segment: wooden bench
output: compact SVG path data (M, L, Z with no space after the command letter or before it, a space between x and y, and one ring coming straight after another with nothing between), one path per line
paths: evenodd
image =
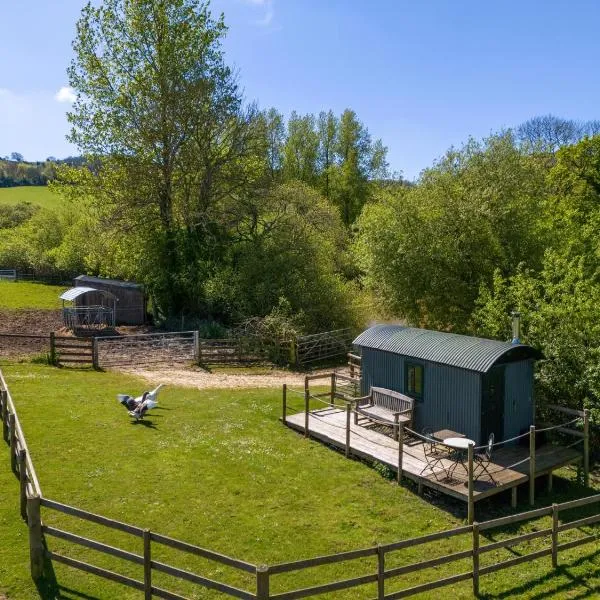
M354 416L354 421L357 425L359 415L376 422L383 422L394 427L394 436L397 436L399 422L408 427L412 426L414 406L414 399L410 397L395 391L379 387L371 387L370 394L356 400Z

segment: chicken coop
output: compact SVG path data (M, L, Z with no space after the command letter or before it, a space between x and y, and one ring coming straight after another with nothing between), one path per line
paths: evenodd
M143 285L133 282L81 275L74 279L75 289L82 288L88 288L88 292L77 296L75 300L75 309L97 306L106 306L109 298L114 300L114 312L113 325L142 325L146 323L147 301Z

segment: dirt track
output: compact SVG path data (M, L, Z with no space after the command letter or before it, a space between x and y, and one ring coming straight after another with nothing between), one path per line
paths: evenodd
M211 373L201 369L174 367L157 367L153 368L131 368L118 370L146 379L151 385L160 383L200 389L213 388L241 388L280 387L284 383L297 388L302 388L304 384L304 374L294 373L289 371L276 369L267 369L257 374L242 373L238 374L216 372ZM328 374L331 369L321 371ZM327 384L324 378L323 383ZM317 371L310 374L319 373Z

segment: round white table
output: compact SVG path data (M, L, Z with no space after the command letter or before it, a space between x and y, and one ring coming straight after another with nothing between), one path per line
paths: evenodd
M475 441L467 438L458 438L455 437L451 438L443 439L443 443L453 448L465 450L470 446L475 446Z
M468 475L467 452L469 446L475 446L475 441L467 438L447 438L443 440L444 444L456 450L452 458L454 461L454 466L447 471L449 478L452 479L457 465L460 464L464 469L466 474Z

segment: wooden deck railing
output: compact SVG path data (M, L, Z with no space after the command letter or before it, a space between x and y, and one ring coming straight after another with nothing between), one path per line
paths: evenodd
M569 444L567 448L582 444L582 454L584 485L589 486L589 410L577 410L550 404L548 408L574 418L564 423L541 428L531 425L528 432L507 440L502 440L493 444L496 447L529 437L529 456L516 464L528 462L529 470L529 505L535 505L535 480L540 473L536 468L536 434L545 433L552 430L575 438L575 442ZM343 403L336 406L346 411L347 417L346 421L345 452L346 457L351 457L351 426L350 413L355 409L355 398L338 392L338 381L357 381L353 378L333 372L305 376L304 389L304 436L309 438L311 413L310 408L311 399L324 402L323 398L329 398L329 405L334 408L336 399L340 399ZM481 450L485 448L469 446L467 452L466 468L467 474L467 519L471 525L475 519L475 475L474 458L476 450ZM439 447L446 446L442 441L429 439L415 431L410 430L401 423L396 423L394 427L394 439L399 441L397 465L395 465L399 485L403 475L403 442L407 434L426 443L434 442ZM312 383L320 380L329 385L329 390L321 393L312 393L310 387ZM285 424L287 411L287 388L284 384L283 395L283 415L282 420ZM517 501L517 485L512 488L511 506L516 507ZM583 426L581 431L568 426L581 419ZM380 421L371 416L373 422L390 426L390 422ZM422 490L424 478L418 478L419 494ZM552 470L548 474L549 489L552 485ZM512 465L503 469L513 468L518 465ZM446 449L452 450L451 446Z
M160 598L171 600L186 600L182 595L152 585L152 576L155 571L220 592L229 597L251 600L294 600L336 591L352 589L376 583L377 600L394 600L472 579L473 594L478 595L481 576L550 555L553 567L558 565L558 552L600 540L600 531L588 532L582 537L561 542L560 535L564 532L600 523L600 511L576 520L560 522L560 512L600 504L600 494L526 512L399 541L333 554L271 565L256 565L125 523L43 497L11 395L0 371L0 397L4 439L9 441L11 462L20 479L21 511L28 524L32 577L37 580L43 573L44 560L48 559L143 592L145 599ZM162 545L212 561L252 575L255 580L255 591L249 591L193 573L153 559L153 545ZM274 593L270 591L274 578L285 573L295 573L321 566L370 558L375 562L367 573L331 582ZM139 552L132 552L52 526L42 520L41 508L68 515L128 534L141 541ZM137 579L47 549L44 537L61 539L140 566L143 576ZM388 557L399 550L424 546L460 536L470 536L470 543L452 544L458 549L448 554L399 566L389 566ZM402 576L465 560L472 561L469 569L398 590L388 591L391 582L402 583ZM483 536L487 531L543 517L552 517L552 526L486 544ZM481 567L480 556L545 537L551 538L549 545L523 555ZM335 403L339 398L328 393L330 402ZM432 550L428 549L423 555L429 556ZM347 571L355 574L354 567Z

